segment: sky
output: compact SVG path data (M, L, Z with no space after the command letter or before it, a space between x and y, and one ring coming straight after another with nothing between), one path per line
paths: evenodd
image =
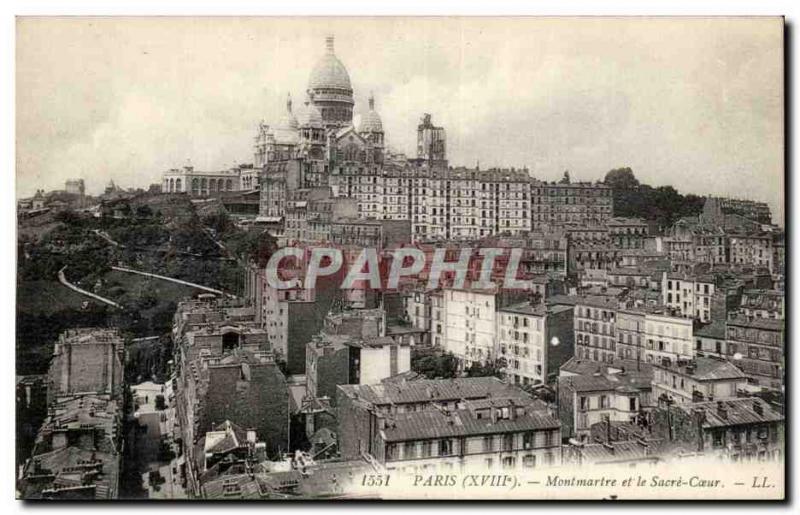
M447 131L448 158L453 165L526 167L540 180L557 180L567 169L574 180L601 180L609 169L630 166L641 183L673 186L683 193L731 196L768 202L778 223L784 219L783 21L779 18L446 18L167 18L21 18L17 20L16 79L16 138L17 197L32 195L38 189L62 189L67 178L84 178L89 194L100 193L110 179L124 187L144 187L159 182L163 171L190 163L198 169L219 169L252 162L252 144L258 122L277 122L290 92L295 106L303 104L310 69L323 53L325 35L335 35L336 54L349 70L356 98L355 114L365 111L370 92L374 93L389 147L413 157L419 118L426 112Z

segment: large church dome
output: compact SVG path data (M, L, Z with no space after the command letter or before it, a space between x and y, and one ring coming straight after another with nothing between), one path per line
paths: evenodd
M326 52L320 59L313 68L309 79L308 86L309 90L330 88L348 90L352 90L349 74L342 62L334 55L333 37L329 36L326 40Z
M353 92L348 71L334 53L334 39L330 35L326 39L326 52L314 67L310 76L307 91L312 98L312 102L321 115L326 128L344 127L352 123L354 102L353 97Z

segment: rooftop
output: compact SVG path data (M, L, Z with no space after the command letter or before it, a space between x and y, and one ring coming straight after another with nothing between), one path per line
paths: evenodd
M388 420L386 426L382 431L384 439L388 442L429 439L513 432L555 429L560 428L560 422L554 418L541 412L523 408L523 413L516 413L513 417L501 419L478 415L475 411L469 409L457 410L450 412L439 410L433 410L421 411L399 414Z
M729 318L727 322L728 326L738 326L777 331L784 331L784 320L763 318L759 317L752 317L748 318L743 315L736 315L736 316Z
M343 385L337 386L345 395L379 405L450 401L464 399L478 399L488 397L515 397L523 399L530 397L523 391L505 383L494 377L477 377L473 378L435 379L426 379L403 383L388 383L372 385Z
M738 368L728 361L722 358L702 357L699 356L692 360L683 360L675 362L671 362L668 366L663 364L655 363L655 367L683 375L690 376L699 381L714 381L728 379L738 379L745 380L747 376Z
M559 387L568 388L578 392L607 391L613 390L623 392L631 392L651 388L652 374L648 371L631 369L624 372L611 373L602 370L602 364L598 364L598 370L590 375L560 376L558 380Z
M762 399L756 397L746 398L729 399L720 401L708 401L675 405L688 413L695 411L701 411L705 413L704 427L709 428L770 422L785 421L783 416Z
M582 360L575 357L572 357L560 367L560 370L566 372L578 375L586 375L595 373L599 368L603 368L606 372L612 374L623 371L637 371L643 374L647 374L652 378L652 365L644 362L630 359L619 359L615 358L613 362L609 363L601 363L594 361L586 360Z

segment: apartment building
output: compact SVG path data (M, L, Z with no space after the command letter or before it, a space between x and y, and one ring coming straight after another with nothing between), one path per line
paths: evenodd
M551 373L555 373L562 364L571 358L574 352L573 343L573 308L561 305L547 307L543 304L519 303L499 309L497 315L497 344L499 348L498 355L504 365L503 370L507 381L522 385L546 384Z
M479 470L485 473L522 471L561 465L560 424L558 420L529 406L518 406L512 403L477 401L464 401L464 409L448 410L434 410L406 413L377 419L378 431L375 436L374 451L375 459L389 470L401 470L408 473L431 472L463 472Z
M444 318L445 322L444 349L454 354L463 368L468 368L473 364L484 364L494 362L498 357L496 345L497 335L497 294L496 290L461 289L445 288L442 292L442 297L444 301Z
M580 296L575 300L574 316L575 356L581 359L602 362L610 362L614 360L617 353L616 346L617 337L615 328L617 312L621 304L615 297L599 296Z
M664 305L677 311L682 316L696 319L703 323L708 323L711 319L713 299L716 293L716 284L715 279L712 275L670 273L664 272L662 276L662 281L661 291Z
M573 438L585 442L590 436L592 426L605 420L628 422L636 421L642 411L652 407L651 387L652 373L649 369L639 370L632 368L626 368L611 374L603 364L598 363L595 371L591 374L558 376L558 407L559 419L562 423L562 437Z
M673 316L664 313L659 310L652 310L645 314L645 341L644 354L646 363L658 363L667 360L672 362L682 359L690 359L694 357L693 324L691 319Z
M389 469L422 471L426 469L458 472L463 467L478 465L489 470L513 470L560 463L559 422L549 414L546 404L532 398L522 390L492 377L384 382L379 385L342 385L337 388L337 405L341 453L344 459L360 457L366 452Z
M652 366L654 372L652 394L655 399L664 399L669 402L679 404L731 398L737 397L738 391L747 383L747 376L736 367L724 358L698 356L691 360L683 360L667 363L656 363Z
M780 390L784 383L784 354L785 336L784 321L780 320L760 318L751 318L741 315L734 315L728 319L726 336L728 356L734 359L736 364L750 378L750 383L771 389Z

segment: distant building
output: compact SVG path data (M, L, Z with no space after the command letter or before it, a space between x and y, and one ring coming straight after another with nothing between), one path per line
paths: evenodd
M643 219L636 218L615 217L605 221L612 244L621 249L644 249L646 240L649 234L649 226Z
M767 203L749 200L717 197L708 197L704 205L703 212L703 216L710 219L718 219L721 215L730 214L736 214L757 222L765 224L771 224L771 212Z
M743 315L748 318L752 318L785 319L785 296L784 292L776 290L750 289L743 290L741 301L741 310Z
M498 357L496 344L497 340L497 292L493 290L443 289L445 328L444 350L453 353L463 368L468 368L474 364L482 364L493 363Z
M739 389L743 388L747 382L747 376L732 364L723 358L697 357L691 360L666 363L655 363L653 367L654 373L652 394L655 399L665 398L670 402L679 404L731 398L735 398L738 394Z
M162 174L162 193L186 193L193 197L212 197L219 196L228 192L236 192L255 187L254 173L252 165L243 165L234 167L228 170L214 171L204 171L196 170L191 164L180 168L170 169Z
M48 374L48 403L52 404L59 399L84 394L106 395L111 398L120 399L123 386L124 344L122 336L116 329L94 328L68 329L61 334L55 346Z
M728 357L737 358L735 363L749 377L752 384L780 391L784 383L784 362L785 332L783 320L759 318L750 318L742 315L730 317L727 323L727 331L726 336Z
M677 311L682 316L689 318L694 318L701 322L706 323L711 321L713 300L716 293L716 281L713 276L698 274L694 275L663 272L661 288L664 305Z
M581 359L610 362L615 359L616 351L616 335L614 330L616 313L620 306L619 301L611 297L593 296L581 296L576 299L574 312L575 356Z
M574 355L573 316L573 308L566 306L551 306L547 307L543 304L533 305L529 303L513 304L499 309L497 315L497 344L499 348L498 357L505 362L503 370L506 380L518 385L534 385L547 383L551 373L556 373L561 365Z

